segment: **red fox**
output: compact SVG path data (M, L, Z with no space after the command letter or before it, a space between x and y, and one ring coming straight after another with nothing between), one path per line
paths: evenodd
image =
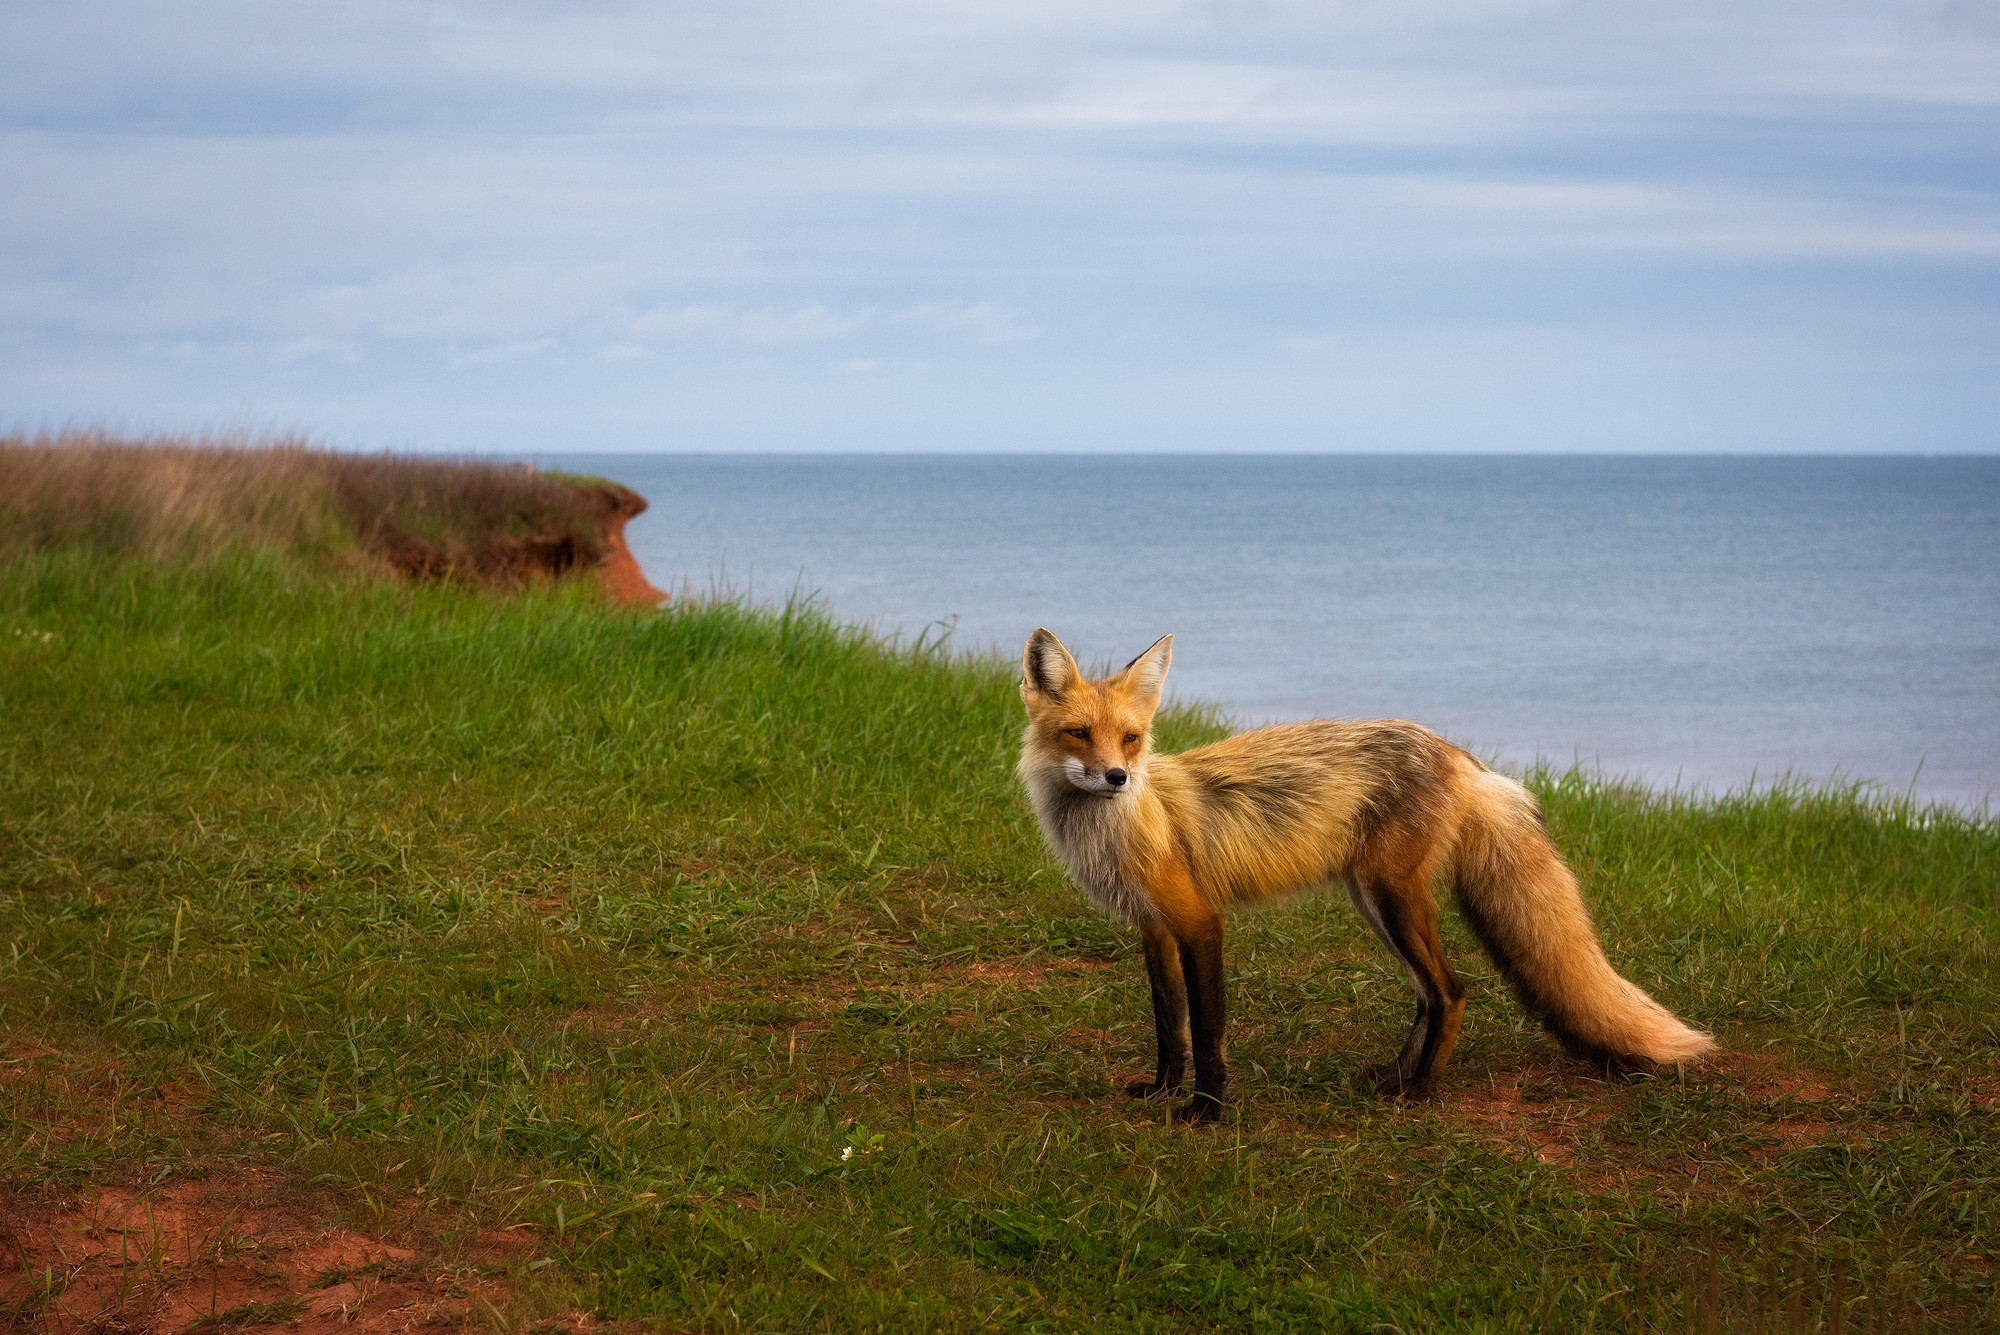
M1164 637L1111 678L1089 681L1053 633L1037 628L1025 646L1020 689L1029 715L1018 769L1051 851L1098 905L1142 933L1159 1050L1155 1077L1128 1087L1135 1097L1179 1093L1191 1043L1196 1086L1176 1119L1199 1123L1216 1119L1226 1094L1222 909L1339 882L1376 936L1406 968L1416 993L1416 1016L1399 1056L1370 1070L1379 1094L1400 1099L1429 1095L1455 1043L1466 993L1441 949L1431 883L1447 870L1462 913L1520 999L1573 1055L1607 1067L1648 1070L1714 1051L1712 1036L1691 1029L1610 967L1602 952L1575 879L1551 840L1530 792L1419 725L1399 720L1300 722L1258 729L1173 755L1151 751L1150 728L1170 662L1172 636Z

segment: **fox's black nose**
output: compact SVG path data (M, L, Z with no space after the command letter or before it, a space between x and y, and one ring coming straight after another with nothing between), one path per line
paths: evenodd
M1122 769L1114 768L1106 771L1105 776L1107 782L1114 787L1121 787L1127 782L1127 772Z

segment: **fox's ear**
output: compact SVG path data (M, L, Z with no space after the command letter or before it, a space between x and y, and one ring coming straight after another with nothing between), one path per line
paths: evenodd
M1130 663L1119 675L1120 684L1150 710L1157 708L1171 658L1172 634L1164 636Z
M1028 639L1023 655L1021 691L1024 699L1039 694L1059 701L1070 691L1083 683L1084 679L1073 658L1052 632L1038 627Z

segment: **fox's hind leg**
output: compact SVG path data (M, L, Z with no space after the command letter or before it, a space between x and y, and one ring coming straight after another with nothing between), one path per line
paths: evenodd
M1455 1043L1465 1003L1465 991L1446 958L1438 935L1436 906L1426 878L1357 879L1350 883L1350 898L1377 937L1405 967L1416 995L1416 1015L1398 1058L1370 1070L1378 1094L1398 1099L1428 1096Z
M1139 1080L1127 1085L1126 1094L1137 1098L1179 1093L1183 1082L1190 1041L1188 1000L1178 944L1163 927L1149 922L1140 924L1156 1029L1157 1049L1156 1077L1151 1081Z

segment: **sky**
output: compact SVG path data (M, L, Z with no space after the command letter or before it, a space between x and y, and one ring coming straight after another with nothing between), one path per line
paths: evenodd
M679 4L12 0L0 9L0 430L293 431L342 448L457 451L1994 451L2000 448L2000 0L1546 3L1535 0L1197 0L1193 3L685 0Z

